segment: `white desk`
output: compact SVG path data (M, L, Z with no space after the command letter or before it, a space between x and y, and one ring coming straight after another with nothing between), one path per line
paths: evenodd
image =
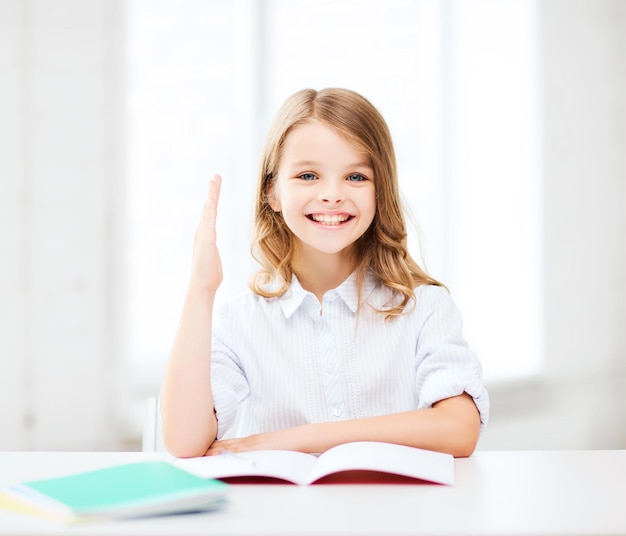
M163 535L182 536L188 534L233 535L307 535L414 535L566 534L591 535L626 534L626 450L615 451L478 452L468 459L456 460L456 484L450 487L433 485L324 485L305 487L289 485L235 485L231 487L229 504L221 511L209 513L94 524L66 528L60 525L0 510L0 534L25 535L69 534L73 536L92 535ZM0 453L0 488L17 481L49 477L130 461L163 457L159 454L129 453Z

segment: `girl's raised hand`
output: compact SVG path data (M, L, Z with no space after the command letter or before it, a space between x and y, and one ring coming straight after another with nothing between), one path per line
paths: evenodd
M216 228L217 208L221 185L221 175L216 175L209 180L207 197L205 202L200 221L195 234L192 262L191 286L195 289L206 291L216 291L222 280L222 266L216 242Z

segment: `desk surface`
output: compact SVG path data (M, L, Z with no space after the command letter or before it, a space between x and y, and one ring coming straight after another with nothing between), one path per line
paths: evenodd
M370 535L401 535L576 534L581 535L626 534L626 450L610 451L559 451L477 452L470 458L456 460L456 485L450 486L421 484L409 485L323 485L304 487L289 485L231 485L229 504L220 512L91 524L67 528L57 524L0 510L0 534L29 535L41 534L102 535L181 535L190 534L232 535ZM136 460L162 458L163 454L131 453L6 453L0 453L0 488L18 481L50 477Z

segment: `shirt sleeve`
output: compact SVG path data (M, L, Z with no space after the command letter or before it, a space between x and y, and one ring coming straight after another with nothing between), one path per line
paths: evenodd
M489 417L489 397L482 380L482 366L476 354L469 347L463 336L463 324L462 317L449 294L443 287L429 286L418 289L417 294L419 313L418 317L422 323L417 345L416 358L416 380L419 397L419 408L428 408L438 401L465 393L471 395L480 413L481 429L487 424Z
M211 384L214 408L218 423L218 439L222 438L226 432L230 430L235 423L239 406L249 396L249 385L243 368L236 355L226 341L228 340L228 322L219 321L214 324L211 361ZM220 315L223 321L227 319L228 314L224 309Z

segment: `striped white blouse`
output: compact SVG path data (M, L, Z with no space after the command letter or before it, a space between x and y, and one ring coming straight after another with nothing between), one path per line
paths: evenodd
M237 435L242 436L310 423L360 418L429 407L437 401L466 392L472 396L480 412L482 425L488 423L489 399L481 378L481 364L474 352L470 350L462 335L462 318L447 291L438 286L422 285L416 289L416 306L411 312L388 321L368 304L380 309L390 299L391 291L372 276L366 279L362 288L363 304L357 314L358 300L354 274L338 287L326 293L321 304L315 296L303 289L295 277L289 290L280 298L266 299L249 292L230 301L215 312L213 321L212 386L215 410L218 418L220 438L233 426L239 406L245 403Z

